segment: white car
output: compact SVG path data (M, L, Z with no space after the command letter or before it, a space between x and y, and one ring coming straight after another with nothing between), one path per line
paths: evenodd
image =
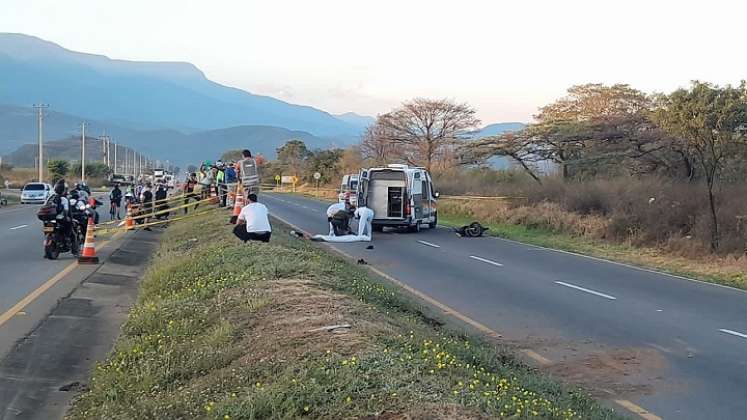
M36 182L32 182L25 185L21 193L20 200L22 204L44 204L52 194L52 188L49 184Z

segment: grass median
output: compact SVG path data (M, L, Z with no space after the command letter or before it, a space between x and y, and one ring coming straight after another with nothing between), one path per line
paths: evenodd
M495 418L609 419L617 417L578 389L562 385L519 363L509 352L448 328L424 315L419 306L392 287L369 278L366 271L305 242L290 238L277 222L272 242L242 244L233 238L222 215L206 215L172 225L163 236L162 243L142 283L138 302L133 308L110 357L96 366L87 391L78 397L68 415L71 419L162 418L250 419L279 418Z

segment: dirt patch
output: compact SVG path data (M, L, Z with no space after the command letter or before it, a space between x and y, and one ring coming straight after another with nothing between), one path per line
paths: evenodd
M300 358L305 353L322 353L332 348L339 354L353 354L371 346L371 337L390 332L383 324L361 314L360 305L349 297L323 288L312 281L293 279L282 279L269 282L264 292L270 303L257 313L252 315L246 326L246 354L241 358L240 363L251 363ZM340 328L326 331L322 327L349 324L350 328Z
M435 404L427 404L421 407L418 407L403 413L399 413L385 412L377 416L373 416L363 417L362 420L446 420L467 419L480 420L489 418L473 410L465 408L467 407L450 404L437 405Z
M666 360L656 349L640 348L627 348L594 353L546 366L543 370L565 381L583 386L598 397L607 398L613 395L617 397L626 396L626 397L651 394L668 365Z

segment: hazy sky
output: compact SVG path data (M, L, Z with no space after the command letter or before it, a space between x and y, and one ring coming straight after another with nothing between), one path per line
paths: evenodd
M122 59L193 62L214 81L296 103L312 105L334 113L349 111L374 115L414 96L445 97L473 104L484 123L503 121L529 121L538 107L562 95L569 85L588 82L627 83L645 91L668 91L698 79L724 84L747 78L747 55L745 44L747 5L737 0L679 1L649 0L582 1L570 0L522 1L352 0L178 1L162 0L84 1L75 0L0 0L0 32L21 32L50 40L70 49Z

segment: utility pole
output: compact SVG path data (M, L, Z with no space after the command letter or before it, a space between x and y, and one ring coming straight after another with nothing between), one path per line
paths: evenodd
M49 105L43 104L34 104L33 108L37 110L38 137L38 182L43 182L43 110L49 107Z
M117 144L118 143L114 142L114 159L113 170L113 174L117 174Z
M82 121L81 126L81 142L82 140L81 147L81 182L85 182L85 129L86 123Z

